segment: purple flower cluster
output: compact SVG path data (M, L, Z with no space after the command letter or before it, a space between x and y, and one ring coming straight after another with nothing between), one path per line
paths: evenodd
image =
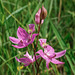
M48 39L39 39L40 45L44 50L44 51L40 49L41 50L39 50L34 54L38 54L40 55L36 55L36 59L35 60L35 55L33 55L33 57L30 55L29 54L27 51L23 58L17 59L19 58L15 57L18 62L24 63L24 66L27 66L31 64L41 57L46 61L46 66L49 70L49 63L51 62L55 64L64 64L64 62L62 62L56 59L57 58L61 57L62 56L66 53L66 50L64 50L60 52L58 52L56 53L52 47L46 43L46 40ZM22 28L20 26L17 30L17 36L18 38L13 37L9 37L10 41L15 44L18 44L16 45L11 45L14 47L19 49L22 48L29 46L28 45L33 43L35 38L38 34L32 32L36 31L35 30L35 25L33 24L29 24L29 28L28 33ZM46 18L47 12L46 10L43 6L41 11L41 8L39 9L35 16L35 20L36 24L42 24L44 21L45 16ZM41 13L42 11L43 15ZM41 19L41 23L40 21Z

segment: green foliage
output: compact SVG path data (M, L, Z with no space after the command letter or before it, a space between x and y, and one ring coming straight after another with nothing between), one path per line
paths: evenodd
M27 48L21 49L17 49L11 46L12 44L9 39L9 36L17 37L16 34L17 28L20 26L24 28L27 32L27 25L31 23L36 25L36 33L37 31L37 25L35 23L35 15L39 8L43 5L44 5L47 10L47 16L45 20L43 25L41 25L41 29L39 38L45 38L47 39L47 43L51 45L55 50L56 52L61 51L65 49L67 50L66 55L61 58L61 62L62 61L66 63L62 66L58 67L58 66L51 63L50 64L50 70L48 71L46 67L46 62L45 64L44 60L43 60L40 65L40 74L43 75L50 75L48 74L55 75L75 75L75 42L75 9L75 4L74 0L66 1L68 0L0 0L0 75L23 75L21 74L28 75L33 75L32 67L30 64L28 67L24 67L22 70L18 71L17 68L18 66L22 65L15 60L15 56L19 57L23 56L23 55L28 49L29 53L33 54L33 50L31 45L30 44ZM59 11L60 8L60 1L62 1L61 7L61 11ZM38 49L41 49L40 45L38 45ZM60 17L58 17L59 12L60 12ZM60 21L57 20L61 19L60 20Z

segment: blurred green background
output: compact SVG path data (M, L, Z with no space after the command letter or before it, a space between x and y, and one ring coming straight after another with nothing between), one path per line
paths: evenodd
M21 64L15 60L15 56L19 57L18 58L22 57L27 50L28 50L29 53L33 55L33 50L31 45L30 45L26 48L21 49L17 49L13 47L11 41L9 40L9 36L16 37L17 39L16 31L17 33L17 28L20 26L25 29L27 30L28 24L35 24L36 31L35 32L37 33L38 26L35 23L35 15L39 8L42 7L43 4L46 9L47 9L47 13L48 13L46 18L42 26L41 27L40 34L39 38L45 38L47 39L47 43L52 46L55 50L55 52L58 52L66 49L67 51L65 55L58 60L62 61L66 63L63 65L57 65L50 63L50 69L49 71L47 70L45 61L43 60L40 66L40 70L39 75L75 75L75 0L42 0L0 0L0 75L33 75L32 67L30 64L28 67L24 67L23 69L18 71L17 68L19 66L24 64ZM38 48L37 50L41 49L40 45L38 43ZM36 38L35 41L33 42L36 42Z

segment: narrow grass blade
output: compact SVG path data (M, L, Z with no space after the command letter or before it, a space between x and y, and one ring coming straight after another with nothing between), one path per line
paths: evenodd
M53 31L55 34L61 47L63 49L67 48L67 46L64 41L60 34L55 26L50 19L51 28L52 26Z
M74 65L73 65L71 60L69 56L67 55L65 55L69 63L72 70L74 74L75 75L75 69Z
M47 12L48 14L45 20L44 19L44 24L42 26L41 31L42 33L42 37L45 38L47 37L47 33L49 20L48 20L51 14L53 2L53 0L49 1L47 1L45 0L45 7L47 10ZM50 8L47 7L49 6ZM48 10L49 9L49 12Z
M7 20L13 15L18 13L27 7L29 6L27 5L24 6L19 9L18 9L10 14L7 18L6 16L6 20Z
M7 65L10 69L13 74L14 75L15 75L15 74L11 66L7 63ZM5 63L6 61L1 55L0 57Z
M14 56L10 58L0 65L1 68L5 63L6 63L15 58L16 57ZM20 53L22 54L17 54L16 56L18 56L24 54L25 52ZM0 55L0 57L1 57L1 56Z

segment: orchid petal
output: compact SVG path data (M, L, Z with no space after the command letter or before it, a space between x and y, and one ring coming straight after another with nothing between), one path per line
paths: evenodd
M47 46L46 41L48 39L39 39L39 41L42 48L43 46L43 48Z
M15 59L19 62L21 62L16 56Z
M11 45L14 47L19 49L22 48L27 47L23 45Z
M49 66L50 60L47 60L46 62L46 66L49 70Z
M46 60L51 60L44 54L43 50L40 50L35 53L37 54L38 53L42 58Z
M40 43L46 43L47 39L39 39Z
M23 63L27 63L32 62L29 58L20 58L19 60Z
M19 62L26 63L30 62L30 59L26 58L22 58L18 59L16 56L15 59Z
M29 35L23 28L19 27L17 31L17 35L20 40L23 40L28 38L29 36Z
M30 65L32 63L25 63L24 67L25 65L25 67Z
M56 55L56 57L54 58L58 58L62 56L66 53L66 50L63 50L63 51L55 53Z
M33 62L29 59L27 58L22 58L18 59L16 56L15 59L19 62L25 63L24 67L25 66L27 66L31 63Z
M35 38L38 34L33 34L30 42L28 43L31 44L32 44Z
M41 23L42 24L43 24L44 20L42 18Z
M49 45L48 44L46 48L43 49L47 49L45 50L50 51L50 53L54 53L54 49Z
M52 58L51 62L55 64L64 64L64 62L62 62L58 60L57 60L54 58Z
M46 48L44 48L44 53L46 53L50 58L51 56L51 58L55 56L55 54L54 49L50 46L48 44Z
M13 37L9 37L10 41L16 44L17 44L21 41L20 40Z
M31 54L30 56L28 52L25 53L27 54L23 55L33 61Z

